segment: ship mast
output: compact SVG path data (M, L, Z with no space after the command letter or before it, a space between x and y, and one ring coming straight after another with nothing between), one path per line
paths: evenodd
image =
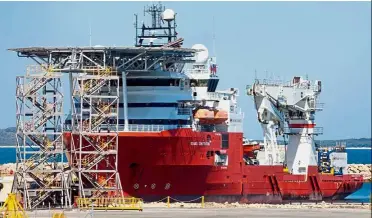
M139 15L135 14L135 20L136 38L135 47L163 47L172 44L172 47L176 47L173 45L176 41L176 46L179 48L182 43L183 39L176 40L178 34L175 27L177 27L175 18L176 14L173 10L167 9L160 3L156 4L153 4L144 8L144 16L149 15L151 18L151 26L146 25L144 21L140 27L138 24L138 16Z

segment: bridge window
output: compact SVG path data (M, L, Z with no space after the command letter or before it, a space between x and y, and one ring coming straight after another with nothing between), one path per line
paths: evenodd
M208 81L208 79L198 79L200 80L195 79L191 79L190 82L191 86L194 87L207 87Z
M223 133L222 135L221 148L224 149L228 149L229 147L229 135L227 133Z

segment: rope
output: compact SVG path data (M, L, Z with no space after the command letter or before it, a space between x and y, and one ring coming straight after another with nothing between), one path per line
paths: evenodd
M162 202L165 203L163 201L167 199L167 197L165 197L162 199L154 202L152 201L147 202L143 201L141 202L145 203L158 203Z
M177 199L173 198L169 196L170 199L176 202L184 203L188 203L196 201L202 198L203 197L198 197L198 198L187 201L181 201ZM164 197L164 198L157 201L149 201L147 202L143 201L143 203L168 203L163 201L167 200L168 197Z
M188 203L196 201L202 198L203 197L199 197L195 199L187 201L181 201L171 197L169 198L177 202L184 203Z

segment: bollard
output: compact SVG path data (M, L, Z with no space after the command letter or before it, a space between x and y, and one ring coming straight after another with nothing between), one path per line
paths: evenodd
M201 199L202 200L201 203L201 207L204 208L204 196L202 196Z
M169 209L170 205L170 197L168 195L167 200L167 206Z

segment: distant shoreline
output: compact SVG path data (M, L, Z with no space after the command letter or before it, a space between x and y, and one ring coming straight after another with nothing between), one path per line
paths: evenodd
M371 149L372 149L372 147L346 147L346 149L353 150L361 150L366 149L364 150Z

